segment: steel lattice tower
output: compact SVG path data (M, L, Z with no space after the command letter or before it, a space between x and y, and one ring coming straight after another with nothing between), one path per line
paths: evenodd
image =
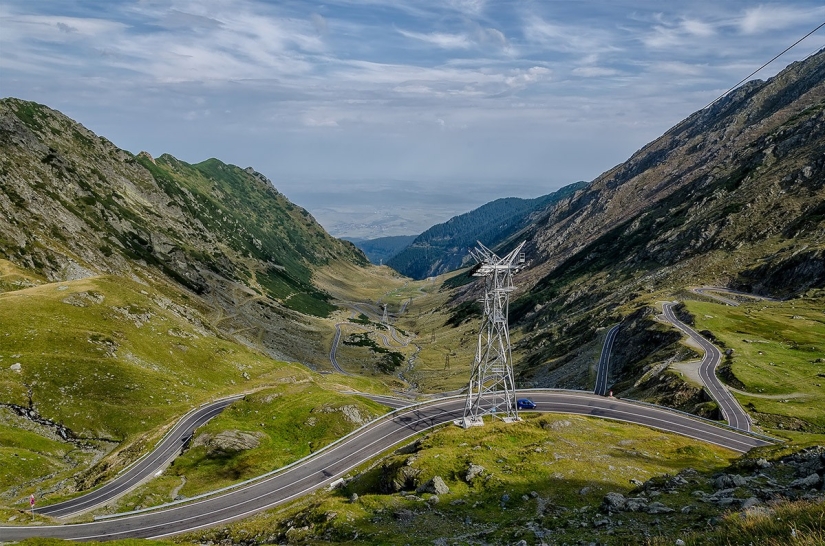
M514 289L512 275L523 267L525 254L521 253L524 242L504 257L500 258L478 241L478 248L471 251L471 255L480 263L473 275L486 277L485 284L484 308L481 326L479 330L476 355L473 363L463 418L458 423L465 428L483 425L483 415L491 415L506 421L515 421L519 419L516 405L514 380L511 362L512 358L508 323L509 295Z

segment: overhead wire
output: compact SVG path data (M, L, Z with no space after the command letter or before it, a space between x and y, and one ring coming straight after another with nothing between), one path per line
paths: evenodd
M825 22L823 22L778 54L738 82L701 109L704 110L726 96L732 91L737 88L743 83L756 74L800 43L823 27L825 27Z

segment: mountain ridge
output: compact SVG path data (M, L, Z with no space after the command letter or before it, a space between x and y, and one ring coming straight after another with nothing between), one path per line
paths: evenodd
M303 315L325 317L333 308L330 294L316 286L313 276L336 261L359 267L368 265L365 256L353 244L330 237L306 210L290 202L259 172L226 164L214 158L192 165L165 154L155 158L144 151L134 156L47 106L17 99L2 99L0 109L0 255L52 281L82 278L98 273L141 278L153 270L210 301L229 334L250 342L241 332L255 332L252 343L273 356L320 364L325 351L287 354L286 348L297 346L290 337L306 334Z
M433 226L418 236L408 247L387 260L386 264L402 274L418 280L448 272L467 265L470 259L469 252L479 241L490 247L498 246L530 223L536 214L555 203L566 198L586 186L586 182L576 182L544 196L531 199L508 197L497 199L466 213L454 217L443 223Z
M703 284L738 288L766 295L789 297L825 285L825 216L822 212L825 192L825 50L802 62L793 63L770 80L749 82L715 104L692 115L635 153L630 159L599 176L582 192L547 209L540 218L521 233L531 266L519 275L519 293L511 307L512 321L526 331L520 346L528 355L523 366L526 377L536 377L562 364L553 361L577 347L596 338L596 328L610 325L633 312L648 293L679 291L679 287ZM581 385L583 370L571 370L563 385Z

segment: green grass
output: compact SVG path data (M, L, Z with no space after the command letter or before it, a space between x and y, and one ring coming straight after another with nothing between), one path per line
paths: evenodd
M691 467L703 472L715 472L725 467L736 454L714 446L636 426L576 416L539 416L526 414L526 422L508 425L497 423L469 430L448 426L424 437L415 455L392 454L380 464L370 463L344 489L329 493L317 493L288 506L268 512L220 530L212 530L180 537L181 543L242 539L257 542L280 542L362 544L429 544L441 537L464 544L482 538L488 543L502 544L518 542L529 520L550 528L564 528L554 539L568 542L595 537L593 528L565 529L564 520L577 517L583 507L599 503L609 491L628 493L633 487L629 479L645 480ZM434 504L428 503L429 493L412 500L397 494L380 494L376 489L384 468L406 464L420 470L419 484L440 475L451 490ZM658 517L645 514L626 515L626 527L617 529L613 544L634 543L637 531L632 521L651 523ZM470 462L486 467L484 474L470 485L462 479ZM405 522L397 516L399 509L417 512L412 522ZM678 507L690 498L668 498L661 501ZM348 502L352 492L360 496L356 503ZM510 495L502 507L502 495ZM591 509L587 517L599 515ZM466 526L465 517L474 523Z
M137 507L155 505L174 500L171 492L188 497L210 491L249 479L282 467L308 455L344 436L364 423L386 412L388 408L364 398L344 395L309 380L287 382L276 387L260 390L231 405L222 413L196 432L192 447L174 461L162 476L126 496L119 504L120 510L130 510ZM214 436L223 431L239 431L251 433L259 438L260 445L253 449L231 453L211 453L200 440L209 436ZM341 409L345 407L354 419L346 416Z
M744 384L747 394L735 393L741 404L748 409L760 424L775 431L790 429L814 433L825 433L825 386L825 350L825 299L819 297L777 302L752 302L733 307L715 303L688 301L687 308L695 317L697 330L710 330L724 347L733 349L731 368L736 378Z
M694 532L681 536L687 546L711 545L730 546L749 544L764 546L820 546L825 544L825 502L797 501L781 504L766 510L753 511L744 517L736 512L723 518L716 529L708 531ZM673 544L673 538L658 538L650 542L651 546L669 546Z
M88 470L91 455L83 455L77 444L61 442L46 428L32 424L5 410L0 421L0 466L10 470L0 473L0 491L15 487L32 493L73 475L85 487L112 474L153 444L165 428L197 404L231 393L241 392L285 381L306 381L315 376L304 367L278 362L228 340L209 327L197 307L171 289L110 277L98 277L79 281L45 284L0 294L0 402L32 408L42 417L68 427L78 439L105 451L115 448L115 454ZM372 391L380 387L361 380L359 386ZM62 495L58 491L48 500L56 500ZM18 362L21 370L11 369Z

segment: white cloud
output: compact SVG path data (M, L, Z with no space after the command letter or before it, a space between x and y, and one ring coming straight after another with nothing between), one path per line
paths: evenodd
M716 31L713 25L706 22L695 19L685 19L681 21L680 27L687 34L699 37L709 37L714 35Z
M448 5L452 8L467 15L476 16L482 13L486 6L486 0L449 0Z
M686 76L701 76L705 71L705 67L678 61L669 61L656 63L652 68L654 71Z
M579 25L561 24L546 21L539 15L529 15L523 28L523 33L527 41L538 44L547 49L563 52L582 54L604 51L617 49L611 44L612 38L609 32L601 29Z
M578 76L591 78L592 77L607 77L617 75L618 71L614 69L596 66L582 66L572 70L572 73Z
M396 29L400 34L406 37L433 45L440 48L449 49L465 49L470 47L472 43L466 34L430 33L423 33L413 32L401 29Z
M318 34L326 34L328 30L328 25L326 19L318 13L311 13L310 20L315 29Z
M516 70L509 76L505 80L507 84L512 87L519 87L540 81L549 78L553 71L545 67L534 66L526 70Z
M804 8L789 6L768 4L770 5L760 5L746 10L739 23L740 30L744 34L749 35L762 33L770 31L783 29L800 24L809 24L812 30L825 16L825 8L821 7L815 8Z

